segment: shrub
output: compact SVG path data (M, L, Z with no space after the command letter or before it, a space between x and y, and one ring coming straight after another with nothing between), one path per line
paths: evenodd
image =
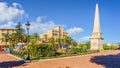
M99 50L87 50L87 53L95 53L99 52Z
M84 44L87 46L87 49L90 49L90 41Z
M111 50L115 50L119 48L119 47L115 45L111 45Z
M39 44L35 45L30 45L30 51L31 57L39 58L42 57L47 57L54 56L56 52L56 49L52 46L48 44Z
M80 48L74 47L75 46L71 47L70 51L72 52L70 53L78 54L76 53L80 52Z
M65 49L58 49L57 52L61 54L67 54L67 50Z
M86 52L87 50L87 46L84 44L80 44L79 47L80 48L80 52Z
M27 54L26 51L26 49L21 52L15 51L11 51L10 55L11 54L12 54L23 59L25 59Z
M104 50L110 50L111 48L111 47L105 44L103 46Z

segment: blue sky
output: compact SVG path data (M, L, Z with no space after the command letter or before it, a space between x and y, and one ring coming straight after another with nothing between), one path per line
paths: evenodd
M95 8L96 3L98 3L99 7L100 17L100 21L102 34L104 38L104 42L107 43L115 43L120 42L120 37L119 39L120 31L119 33L120 25L120 3L119 5L120 1L118 0L28 0L0 0L0 13L1 11L0 20L0 27L3 28L8 27L6 28L11 28L15 26L17 22L21 21L24 28L25 26L25 22L29 20L31 23L31 34L35 32L37 32L40 34L47 32L47 30L51 29L60 25L65 27L64 28L66 29L64 30L69 32L71 37L73 38L77 41L81 43L88 41L89 41L89 37L91 36L93 29L94 18Z

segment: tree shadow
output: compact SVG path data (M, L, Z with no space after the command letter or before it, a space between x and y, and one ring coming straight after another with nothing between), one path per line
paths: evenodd
M11 68L17 66L23 65L25 62L21 60L19 61L12 61L0 62L0 68Z
M102 65L106 68L120 68L120 53L116 55L107 55L97 56L93 56L90 61L93 63L95 63L101 65Z

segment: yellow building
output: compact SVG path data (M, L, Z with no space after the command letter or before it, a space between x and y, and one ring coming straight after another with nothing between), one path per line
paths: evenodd
M4 34L8 34L7 33L11 34L16 32L16 30L14 29L2 28L0 28L0 46L5 47L9 47L7 46L11 43L7 42L7 44L5 41Z
M51 30L50 30L45 34L40 35L40 38L42 42L48 42L46 41L50 38L55 38L53 39L60 38L65 38L63 37L68 36L68 33L66 32L64 32L64 28L60 26L55 28Z

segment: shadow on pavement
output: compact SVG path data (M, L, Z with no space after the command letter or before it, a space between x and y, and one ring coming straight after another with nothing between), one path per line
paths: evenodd
M6 51L0 51L0 54L5 54L9 52Z
M23 65L25 62L21 60L22 61L12 61L0 62L0 68L2 67L3 68L11 68L17 66Z
M92 57L90 61L93 63L95 63L101 65L102 65L106 68L120 68L120 52L119 54L113 55L108 55L96 56Z

